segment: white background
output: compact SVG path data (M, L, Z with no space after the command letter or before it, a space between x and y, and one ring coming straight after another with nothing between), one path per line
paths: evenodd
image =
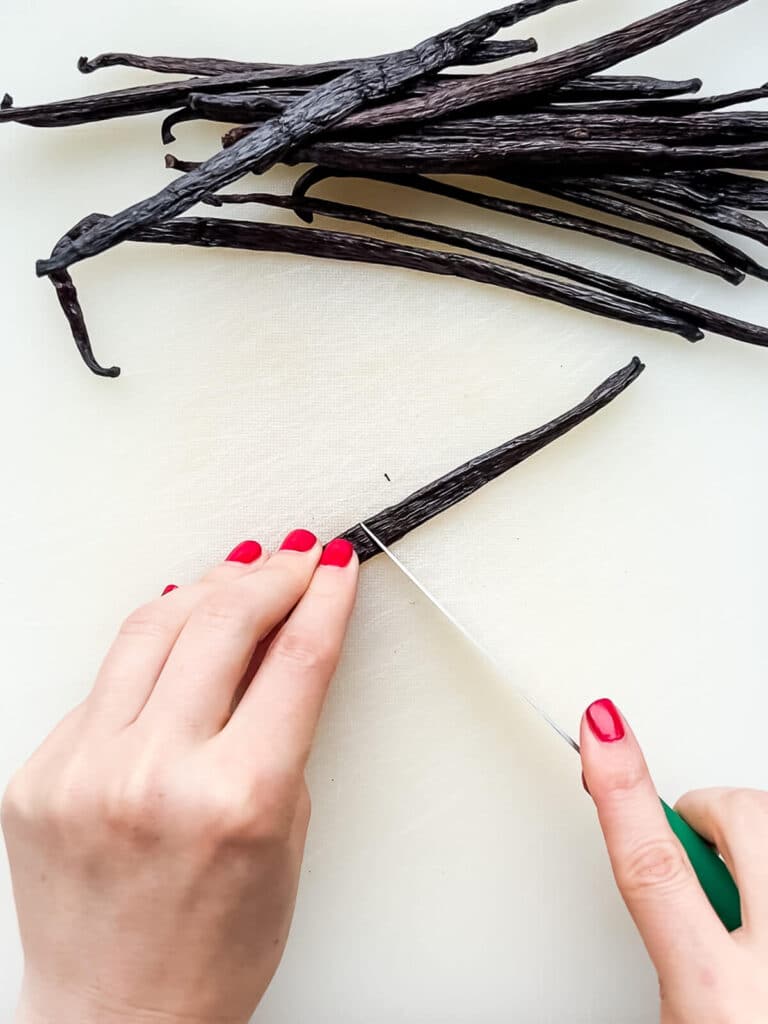
M697 346L471 283L287 257L125 246L75 271L98 355L124 367L119 381L95 379L80 364L50 288L34 277L34 260L85 213L120 209L169 181L159 140L159 114L138 119L52 132L5 125L0 131L3 488L0 575L3 626L0 773L5 778L69 706L81 698L122 615L170 582L184 583L250 535L272 546L292 526L311 527L326 539L462 461L566 409L637 352L649 363L643 378L609 410L399 546L401 555L572 731L589 700L609 693L635 724L664 796L712 782L768 786L764 741L767 661L765 636L767 352L713 337ZM310 774L315 810L295 925L285 961L256 1019L264 1024L426 1022L628 1024L655 1019L656 981L612 885L595 820L573 755L497 685L391 567L380 560L366 567L347 653L325 716ZM478 0L323 0L223 0L215 4L31 0L0 11L0 82L21 104L132 84L151 77L120 69L79 77L74 60L108 49L298 62L396 49L479 12ZM738 288L629 251L430 200L348 185L326 193L496 232L766 324L768 287L754 280ZM633 69L668 76L702 75L713 92L764 82L767 15L758 0L632 64ZM545 53L651 12L658 0L584 0L529 23ZM9 1016L21 968L10 889L4 875L0 889L0 1016ZM217 127L181 126L174 152L192 159L213 152ZM292 179L284 168L270 176L274 188Z

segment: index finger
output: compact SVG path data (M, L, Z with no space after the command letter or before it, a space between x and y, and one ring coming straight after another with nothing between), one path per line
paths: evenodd
M335 540L326 547L307 590L269 647L254 678L220 737L221 743L240 746L246 758L275 773L291 775L304 770L330 681L337 665L355 599L359 565L353 546L347 540Z
M638 743L624 719L610 700L600 700L590 706L581 722L581 749L585 778L597 810L617 884L660 976L667 979L675 972L688 972L692 964L711 961L714 949L727 937L727 933L709 904L683 848L670 828Z

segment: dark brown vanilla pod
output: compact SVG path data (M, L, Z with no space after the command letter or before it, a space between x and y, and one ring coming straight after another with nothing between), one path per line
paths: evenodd
M662 184L650 187L626 181L611 187L611 191L619 194L626 193L644 207L668 212L697 219L706 223L768 245L768 226L747 214L711 203L702 203L690 198L685 198L677 194L674 186L666 187Z
M169 109L182 105L191 93L223 93L240 91L266 84L287 86L300 81L310 86L336 79L369 63L363 59L302 66L282 65L242 65L219 74L206 74L183 81L143 86L33 106L0 108L4 113L0 121L12 121L35 127L63 127L137 115ZM528 39L496 43L487 53L493 61L498 60L501 46L506 49L506 57L517 53L536 52L536 40ZM462 61L485 63L482 48L462 54ZM81 57L77 67L94 71L93 62ZM548 0L549 6L576 0ZM375 61L388 61L393 55L368 59ZM522 0L532 4L544 4L546 0ZM191 68L196 61L187 62ZM102 55L131 57L126 55Z
M731 172L718 171L689 172L675 172L668 177L681 180L690 184L698 190L702 190L712 198L714 202L731 207L755 210L768 210L768 183L765 179Z
M688 219L683 219L671 212L664 212L638 200L593 189L581 185L577 188L559 186L557 182L547 178L534 182L530 179L504 175L501 179L510 184L522 184L526 187L570 202L679 234L710 250L747 275L768 281L768 268L760 264L746 253ZM702 214L688 214L687 217L698 216L703 220Z
M605 102L609 101L636 100L647 98L674 97L691 93L697 93L704 85L700 78L678 80L667 80L646 76L616 76L595 74L584 79L576 79L555 89L548 98L553 103L579 103L599 100Z
M300 89L254 89L221 95L210 93L190 94L186 104L203 118L227 121L251 127L241 130L234 130L225 136L225 145L230 145L253 131L253 123L258 121L267 109L283 111L300 93ZM577 80L548 94L547 98L551 104L577 103L586 99L597 101L592 109L596 113L603 112L604 97L624 96L628 97L671 96L697 91L702 85L700 78L678 81L661 80L644 76L594 76L581 81ZM338 130L376 128L380 107L371 112L361 111L348 118L338 126ZM427 96L451 83L456 77L442 75L427 82L418 83L407 90L407 96ZM389 118L400 100L385 105ZM495 112L502 108L498 104L489 106L489 111ZM563 110L567 113L570 108L553 107L553 112ZM512 105L517 109L525 109L525 103ZM576 111L583 111L583 105L575 107Z
M408 188L556 228L586 234L665 258L673 262L716 275L734 284L740 284L744 279L744 272L732 266L724 260L632 231L566 212L490 195L421 176L353 174L351 176ZM340 176L325 168L313 168L298 180L293 191L295 197L305 196L310 188L326 179ZM714 235L701 229L701 236L710 235L712 245L723 244L747 261L746 256ZM545 191L546 184L537 183L538 191ZM691 231L699 236L699 229L691 225ZM301 216L303 211L299 208L296 212Z
M495 175L499 170L548 172L555 164L567 165L574 173L602 171L701 169L734 167L759 170L768 168L768 142L727 145L683 145L633 140L575 140L558 137L540 137L528 140L506 140L477 142L463 139L435 139L426 134L421 136L415 135L389 137L383 141L334 140L311 142L285 154L283 162L291 166L306 163L317 163L333 168L374 173L461 174Z
M644 305L693 325L688 340L698 340L699 331L709 331L725 337L768 348L768 328L724 315L609 275L604 274L484 235L413 219L389 215L376 210L322 200L307 200L257 193L250 195L225 195L206 198L206 202L215 206L254 203L286 209L300 209L304 213L368 225L384 230L437 242L465 250L506 260L536 270L555 275Z
M620 62L660 45L721 14L743 4L748 0L685 0L675 6L594 40L506 71L454 83L425 97L402 102L394 112L380 111L377 125L434 119L477 106L524 97L540 96L570 81L602 71Z
M417 491L402 501L374 515L366 516L364 521L382 542L390 546L429 521L459 503L585 421L609 404L631 385L645 369L644 365L636 356L628 365L610 376L581 403L559 417L468 462ZM358 523L341 535L353 544L362 563L381 553Z
M681 117L706 112L712 112L739 104L757 101L768 97L768 84L757 88L742 90L724 94L686 99L630 99L605 102L594 108L596 112L628 113L643 116L658 116ZM559 103L559 99L553 96L551 101ZM584 109L575 105L576 112Z
M57 297L67 320L70 325L77 348L86 366L96 375L111 378L119 376L121 370L117 367L103 367L95 358L75 287L68 271L59 271L50 275L50 279L55 288Z
M359 235L228 219L188 217L137 230L132 239L139 242L282 253L413 270L444 276L451 276L551 300L572 308L632 324L677 334L691 341L700 340L704 333L681 317L661 312L639 303L593 289L522 271L488 261L452 252L435 251L391 243ZM105 217L92 214L71 231L86 231ZM79 326L79 320L70 320L73 330Z
M303 65L247 62L229 59L213 58L187 58L167 56L146 56L130 53L108 52L92 58L80 57L77 63L78 70L85 75L107 67L127 67L162 73L196 76L212 76L245 73L264 73L263 81L304 81L337 75L355 67L368 58L357 58ZM529 38L524 40L490 41L482 44L462 59L467 66L491 63L521 54L537 52L537 43L535 39Z
M707 113L675 118L617 113L562 111L553 108L513 113L500 113L435 121L419 125L417 131L368 134L362 125L352 125L352 118L336 126L328 136L346 143L359 143L369 146L390 144L419 153L426 143L471 146L484 153L509 142L533 147L535 140L552 140L552 145L566 146L572 142L596 144L615 141L626 146L637 143L638 160L642 158L643 143L671 144L687 147L704 145L718 146L766 142L768 138L768 112ZM235 97L194 95L189 100L190 108L225 119L252 121L259 112L273 109L274 98L268 95L251 97L247 94L239 94Z
M290 149L328 130L365 104L385 99L412 81L454 64L500 30L528 17L573 0L521 0L516 3L441 33L412 48L379 60L367 61L336 79L313 89L280 116L268 122L230 149L219 152L192 173L177 179L160 192L99 223L75 239L65 237L54 255L38 264L38 274L42 276L107 250L129 237L138 229L182 214L207 194L216 192L249 171L264 172L285 156Z
M193 78L178 82L166 82L24 107L12 107L0 109L0 123L15 122L36 127L62 127L128 117L181 107L191 93L214 92L232 92L258 85L263 81L264 72L249 72L238 74Z

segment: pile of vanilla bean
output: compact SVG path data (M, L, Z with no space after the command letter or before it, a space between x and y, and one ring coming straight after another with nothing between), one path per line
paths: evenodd
M181 172L164 190L112 216L91 214L64 235L37 270L53 282L84 361L95 374L117 377L119 368L101 366L95 358L70 270L73 265L125 241L269 251L399 267L468 279L546 298L581 310L699 340L705 331L768 347L768 329L490 236L315 197L311 190L331 179L369 179L628 246L739 285L748 275L768 281L768 268L743 249L743 239L768 245L768 228L753 212L768 210L768 181L757 173L768 168L768 112L742 106L768 96L768 85L719 96L701 96L702 82L602 74L621 62L651 49L748 0L689 0L605 36L542 58L524 58L538 48L535 39L493 40L499 31L554 7L587 0L521 0L395 54L310 65L281 65L112 53L78 62L83 74L114 65L194 77L36 106L16 107L9 95L0 104L0 122L59 127L169 110L161 129L164 143L172 143L177 125L200 118L228 125L220 150L202 164L167 156L165 163ZM310 165L288 195L221 191L277 164ZM213 207L254 204L292 210L303 223L293 226L213 216L183 216L200 202ZM441 248L421 247L353 232L308 227L316 216L437 243ZM498 196L500 183L536 192L537 203ZM460 187L433 175L475 175L476 185ZM522 56L525 60L498 70L473 70ZM581 210L565 213L562 201Z

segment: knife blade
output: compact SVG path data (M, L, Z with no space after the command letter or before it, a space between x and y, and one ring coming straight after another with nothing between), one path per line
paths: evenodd
M716 913L729 932L741 928L742 921L740 897L738 889L728 868L714 847L698 833L670 806L661 800L662 806L670 827L685 850L701 886ZM509 678L509 673L488 650L411 571L362 520L359 526L380 550L408 579L430 603L482 657L495 674L512 686L516 694L579 755L579 745L520 684Z

